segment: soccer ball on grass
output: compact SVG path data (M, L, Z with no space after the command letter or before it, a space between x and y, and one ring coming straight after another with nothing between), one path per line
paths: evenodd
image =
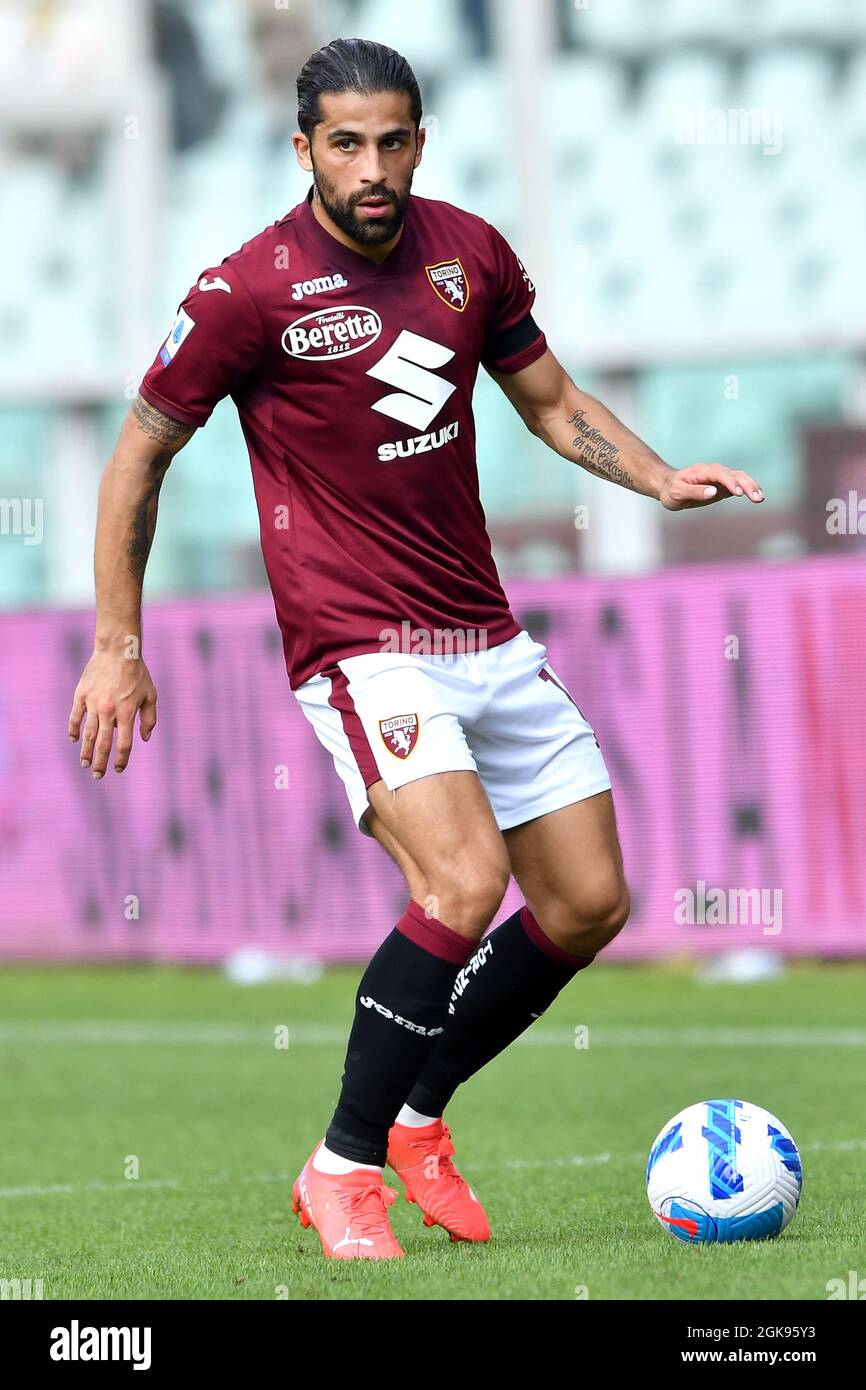
M798 1206L802 1185L802 1167L796 1144L785 1126L768 1111L739 1099L706 1100L682 1110L663 1128L651 1148L646 1169L647 1194L653 1211L662 1226L676 1238L687 1243L709 1243L764 1239L778 1235L790 1222Z

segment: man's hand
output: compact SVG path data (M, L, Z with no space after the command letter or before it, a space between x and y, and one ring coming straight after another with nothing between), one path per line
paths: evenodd
M666 509L675 510L706 506L733 496L744 496L756 504L764 501L764 493L753 478L741 470L734 470L715 463L699 463L680 470L673 470L663 476L658 499Z
M122 653L95 651L85 669L76 689L68 729L70 738L77 742L83 719L85 723L81 752L81 766L92 767L93 777L98 780L104 775L111 753L115 724L117 728L117 741L114 768L121 773L127 765L132 748L135 717L140 710L140 733L143 740L148 740L156 724L157 693L143 660L126 658Z
M115 725L118 731L114 768L121 773L131 754L136 713L140 712L140 735L146 742L155 727L157 693L140 653L142 584L155 529L160 488L172 458L191 437L193 428L161 413L137 395L122 426L118 440L100 483L94 561L97 608L94 651L77 686L68 726L69 737L77 742L85 719L81 763L98 779L104 775L111 753Z
M703 507L732 496L745 496L755 504L764 501L764 493L749 474L713 463L700 463L678 471L671 468L594 397L580 391L549 348L534 363L513 374L505 374L486 368L517 410L529 430L560 455L586 469L590 473L659 501L669 510Z

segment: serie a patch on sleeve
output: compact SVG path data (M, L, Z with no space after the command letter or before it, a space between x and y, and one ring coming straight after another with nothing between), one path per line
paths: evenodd
M174 357L182 344L188 337L190 333L195 326L195 322L185 310L181 310L167 339L160 350L160 358L163 364L167 366Z

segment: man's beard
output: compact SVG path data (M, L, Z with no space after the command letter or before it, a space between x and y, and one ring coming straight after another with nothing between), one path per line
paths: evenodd
M379 244L389 241L398 233L405 217L411 192L412 172L403 194L398 195L392 190L383 191L371 188L359 193L347 202L338 198L333 185L313 166L314 183L323 208L335 225L347 235L360 243ZM392 210L384 216L372 219L356 212L357 205L362 201L381 196L392 201Z

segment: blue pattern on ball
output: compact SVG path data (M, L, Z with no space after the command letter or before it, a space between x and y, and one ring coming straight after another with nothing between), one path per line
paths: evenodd
M732 1100L712 1100L707 1102L707 1123L702 1129L702 1135L708 1142L709 1178L710 1195L715 1199L725 1199L742 1193L744 1189L743 1176L738 1173L736 1147L741 1141L741 1133L736 1124L736 1106L742 1107L743 1102Z
M649 1155L646 1171L646 1182L649 1182L650 1175L656 1163L664 1154L673 1152L683 1147L681 1132L682 1124L677 1122L656 1142Z

